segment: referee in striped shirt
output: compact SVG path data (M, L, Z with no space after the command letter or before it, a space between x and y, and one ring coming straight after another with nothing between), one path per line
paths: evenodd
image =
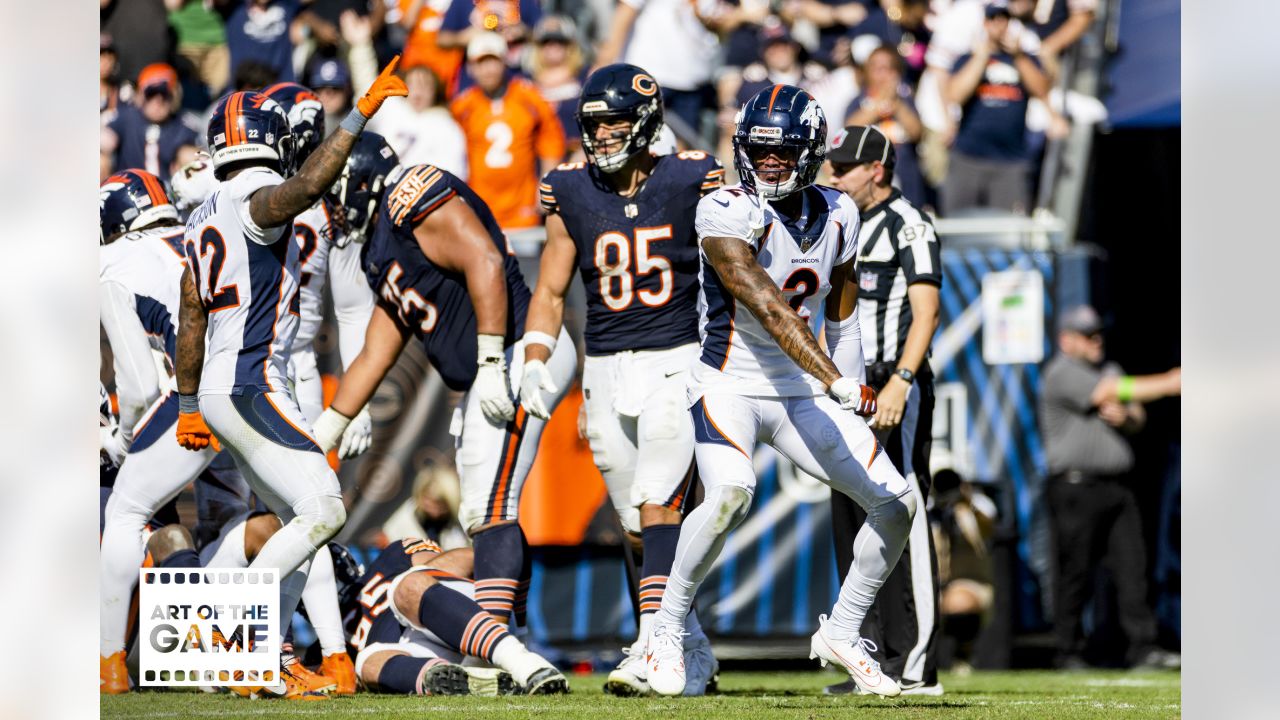
M917 506L923 510L930 487L929 459L934 398L933 377L926 357L939 322L939 290L942 282L939 243L929 217L892 186L896 150L885 134L874 126L849 126L835 135L828 157L833 173L833 185L850 196L861 212L856 271L859 290L859 312L868 383L878 391L878 410L870 424L894 465L918 493ZM902 559L882 587L868 615L863 634L879 647L872 654L885 673L899 682L905 694L941 695L943 690L937 679L936 650L939 619L937 562L926 511L917 512ZM845 571L852 565L854 537L866 518L865 512L842 493L832 493L832 520L838 569ZM828 693L852 692L852 681L827 688Z

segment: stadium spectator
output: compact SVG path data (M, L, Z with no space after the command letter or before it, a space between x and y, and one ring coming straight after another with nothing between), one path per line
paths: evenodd
M430 164L446 170L465 180L468 176L465 135L448 110L441 81L427 65L418 65L406 70L404 77L409 93L406 102L387 104L369 124L370 129L383 135L394 150L403 166Z
M216 97L227 88L230 77L230 59L223 19L207 0L164 0L168 11L168 21L176 33L178 54L190 62L200 80L205 86L210 95Z
M575 116L578 99L581 93L584 67L585 63L573 21L566 16L550 15L543 18L533 30L534 50L530 57L529 66L531 76L541 95L554 109L566 136L567 155L573 155L581 147L580 132Z
M886 5L886 14L890 24L886 44L897 48L903 63L903 75L907 83L913 87L917 84L926 66L925 59L932 33L925 22L930 10L929 0L898 0L898 2Z
M1008 4L1011 16L1021 22L1040 38L1039 56L1046 66L1054 69L1055 76L1058 57L1081 39L1091 26L1095 18L1098 0L1053 0L1049 2L1026 0L1010 0Z
M330 134L337 129L352 106L353 91L350 74L346 65L339 59L324 59L314 65L308 74L307 86L315 92L324 108L326 134ZM388 109L400 103L389 103Z
M530 30L541 19L543 12L539 0L452 0L444 16L437 41L440 48L468 48L472 40L481 34L492 32L499 34L507 43L509 53L521 46L529 37ZM503 60L511 61L509 55Z
M781 4L780 17L790 25L801 19L810 22L818 28L817 58L831 67L840 66L846 55L842 41L865 34L872 34L886 41L888 33L888 21L878 2L874 0L787 0Z
M463 47L440 47L438 37L449 3L445 0L399 0L400 26L407 31L400 67L405 70L422 65L429 68L445 83L446 96L451 95L463 61Z
M255 91L267 87L275 82L276 72L275 68L258 61L250 60L244 62L237 66L232 82L232 90L237 91Z
M894 183L912 203L919 205L925 203L925 188L916 157L915 144L921 137L923 128L915 109L911 88L903 82L902 61L895 48L883 44L872 52L862 67L864 84L862 93L849 104L844 113L844 124L858 126L873 125L882 131L893 143L897 160L893 175Z
M148 65L169 60L172 47L164 0L100 0L100 29L114 39L121 76L125 78L134 78Z
M957 60L978 45L985 36L985 7L992 3L1001 4L1004 0L956 0L947 9L936 15L933 30L925 56L926 67L916 86L916 106L927 132L918 148L923 174L932 185L941 185L946 177L949 149L955 138L956 128L951 109L944 98L944 87L951 75ZM1010 21L1008 32L1010 38L1015 38L1025 54L1033 55L1039 52L1039 37L1029 32L1016 19Z
M315 46L315 52L324 57L337 57L341 55L343 42L347 40L343 31L343 24L355 21L366 26L368 41L382 32L387 9L384 0L310 0L298 14L299 23L308 29Z
M509 72L504 60L509 50L506 41L496 32L475 35L467 49L468 71L476 83L452 101L450 109L466 136L470 186L486 202L502 229L511 230L536 227L541 221L537 191L538 179L563 160L565 149L564 133L553 109L539 94L532 83Z
M227 19L225 31L229 50L231 68L234 73L241 63L250 60L259 61L275 69L277 81L291 82L295 80L293 61L293 34L301 31L301 24L295 29L301 3L297 0L242 0Z
M421 538L431 540L445 550L470 547L470 539L458 520L461 497L459 478L451 466L432 464L421 469L415 477L412 494L388 519L382 526L382 535L389 541L405 538Z
M961 106L961 116L941 197L942 211L948 215L965 208L988 207L1023 213L1029 212L1028 152L1026 142L1026 116L1029 97L1047 98L1051 82L1035 58L1025 53L1011 31L1009 11L1001 4L986 7L985 34L970 53L957 59L945 90L946 101Z
M112 172L128 168L140 168L160 177L169 177L175 170L193 159L202 129L194 117L178 111L180 98L176 71L166 63L156 63L143 69L139 76L132 103L120 105L118 113L103 129L101 147L104 159L111 158Z
M944 469L934 474L933 502L929 513L932 533L937 551L939 582L941 587L939 608L942 621L942 633L956 643L951 670L957 673L969 667L975 640L990 617L995 595L994 581L995 572L989 546L995 533L996 503L979 488L950 469Z
M611 27L598 52L595 66L599 67L621 61L640 67L652 75L661 87L667 123L678 122L677 135L685 131L695 134L701 133L702 113L714 107L715 93L712 83L718 50L718 39L706 26L713 19L699 14L699 6L686 0L621 0L615 9Z
M121 101L127 101L128 91L124 91L122 96L122 88L119 79L118 57L114 43L110 35L103 33L100 37L100 120L104 125L116 116Z
M1116 591L1120 623L1129 640L1129 664L1146 667L1168 667L1177 662L1177 657L1155 646L1156 620L1147 600L1146 553L1140 512L1132 489L1125 482L1125 475L1133 468L1134 456L1125 436L1139 431L1145 423L1144 402L1181 394L1181 368L1146 376L1127 376L1115 362L1104 362L1103 325L1093 308L1077 305L1059 318L1058 353L1045 367L1040 390L1040 420L1050 475L1045 490L1054 552L1054 626L1058 652L1057 665L1063 668L1084 668L1081 616L1099 566L1106 559Z

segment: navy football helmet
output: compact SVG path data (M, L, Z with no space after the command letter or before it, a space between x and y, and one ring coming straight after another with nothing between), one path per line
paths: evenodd
M279 104L261 93L249 91L231 93L219 100L215 106L208 125L207 140L213 161L215 177L219 180L225 180L228 166L246 161L267 165L283 175L291 173L294 166L293 156L296 150L296 143L287 114Z
M343 169L331 191L332 198L342 207L346 241L362 242L366 239L370 222L389 182L389 176L399 165L398 156L381 135L367 131L359 135Z
M350 608L354 608L364 581L365 568L344 545L336 542L329 542L328 547L331 553L336 587L338 592L339 607L344 613Z
M265 88L261 92L280 105L288 118L295 142L295 147L292 172L296 172L320 144L325 136L324 110L317 96L309 89L296 83L278 83Z
M589 159L604 172L615 172L631 158L641 152L647 152L659 136L664 124L661 89L654 78L638 66L622 63L617 63L600 68L590 75L583 86L576 113L584 150ZM620 148L608 153L597 147L596 129L602 123L629 121L630 130L614 132L612 139L622 141Z
M827 123L822 109L808 92L791 85L774 85L759 92L748 101L738 113L733 141L735 166L743 185L767 199L781 198L803 189L815 182L826 156ZM794 170L756 169L756 163L769 154L776 154L786 162L793 163Z
M110 176L100 185L100 243L106 243L108 239L126 232L143 228L161 221L168 221L175 225L179 223L178 210L160 179L143 169L126 169Z

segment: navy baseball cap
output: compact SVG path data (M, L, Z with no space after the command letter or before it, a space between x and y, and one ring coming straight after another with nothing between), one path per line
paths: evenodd
M1012 17L1007 5L1006 0L992 0L985 6L985 17L991 19L996 17L1003 16L1007 18Z
M344 63L335 59L328 59L321 62L313 68L307 83L312 89L327 88L346 88L350 86L350 74Z

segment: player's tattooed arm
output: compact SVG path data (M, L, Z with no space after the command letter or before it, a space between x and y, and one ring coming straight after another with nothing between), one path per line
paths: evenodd
M702 242L702 249L726 289L756 317L775 340L781 349L803 369L828 386L840 377L840 372L821 347L806 323L790 306L778 287L756 260L751 247L738 238L707 237Z
M184 270L181 282L179 317L179 326L176 342L175 371L179 395L197 395L199 389L205 353L205 340L207 325L207 314L189 269Z
M295 175L277 185L263 188L254 193L250 201L250 214L254 223L262 228L272 228L282 226L300 213L314 205L332 186L344 167L358 136L340 127L330 135L311 155Z

